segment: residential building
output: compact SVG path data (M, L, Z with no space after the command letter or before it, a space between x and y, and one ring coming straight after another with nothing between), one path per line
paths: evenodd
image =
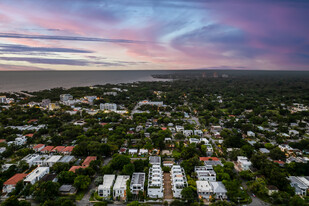
M287 178L290 182L290 185L295 188L295 194L298 195L305 196L307 195L307 191L309 188L309 177L294 176L290 176Z
M237 158L237 162L241 169L242 170L249 170L251 165L253 164L248 160L248 158L244 156L238 156Z
M34 164L35 166L35 162L38 158L39 160L40 155L38 154L29 154L23 158L22 161L26 161L24 162L28 163L29 167L33 166Z
M163 172L160 165L155 164L149 169L148 186L148 196L151 198L163 198Z
M267 154L271 152L267 149L265 148L259 148L259 151L264 154Z
M39 151L42 153L50 153L54 147L55 146L47 146L45 147L41 150Z
M58 162L65 163L69 163L75 160L75 157L74 156L66 155L62 157Z
M102 197L107 198L111 196L111 190L115 180L115 175L104 175L103 178L103 184L99 185L98 188L98 195Z
M115 199L119 197L121 199L126 199L126 188L127 182L130 178L130 176L124 175L118 175L113 188L113 196Z
M48 159L46 161L46 166L52 167L53 165L59 161L62 157L61 155L54 155L52 156Z
M27 175L28 174L22 173L18 173L16 174L3 183L2 193L9 193L13 191L14 190L17 183L18 182L24 179Z
M153 101L143 100L145 101L141 101L137 104L140 106L145 105L154 105L159 107L164 106L163 101Z
M33 147L33 150L37 152L42 150L45 146L44 144L37 144L37 145Z
M159 156L150 156L149 159L149 164L154 165L161 165L161 157Z
M111 103L101 103L100 106L100 110L101 110L116 111L117 109L117 104Z
M42 177L49 173L49 167L37 167L36 169L31 172L31 173L27 175L24 181L27 184L33 184L40 180Z
M187 137L191 136L192 134L193 136L193 130L183 130L183 135Z
M133 195L134 194L136 195L140 192L138 191L142 191L143 193L144 189L145 177L145 173L133 173L130 185L130 189Z
M202 137L203 137L203 131L201 130L194 130L194 135L196 135Z
M82 166L87 167L91 164L89 163L98 159L97 158L96 156L88 156L84 161L82 164Z
M216 199L220 199L220 200L228 198L227 197L227 191L225 187L222 182L218 182L214 181L215 182L203 181L196 181L197 189L197 193L199 198L201 199L205 199L209 200L212 195L213 197L213 194Z
M181 194L182 189L188 186L188 185L184 170L180 165L173 165L171 169L171 176L172 184L173 197L176 198L180 198L182 197Z
M200 161L203 161L206 167L207 166L214 166L219 165L223 166L223 165L220 159L216 157L200 157Z
M59 189L59 193L62 195L72 195L76 193L77 191L77 190L74 186L70 185L62 185Z
M198 180L205 181L216 181L216 174L212 167L211 165L211 167L201 166L195 166L195 172L197 175Z
M210 197L212 193L212 189L210 184L209 181L196 181L196 185L198 197L201 199L210 199Z
M69 94L61 94L60 97L60 101L64 102L69 100L73 100L73 96Z

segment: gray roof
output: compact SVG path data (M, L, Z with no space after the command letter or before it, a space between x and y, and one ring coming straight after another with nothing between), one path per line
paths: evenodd
M161 157L159 156L150 156L149 159L149 163L153 165L154 164L159 164L160 166L161 162Z
M145 173L133 173L131 183L132 186L133 184L135 185L139 184L137 185L144 185L145 179Z
M68 163L74 160L75 159L74 156L66 155L64 156L57 162Z

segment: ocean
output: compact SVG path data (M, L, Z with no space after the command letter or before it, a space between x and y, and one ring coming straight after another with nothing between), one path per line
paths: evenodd
M109 83L113 84L122 83L130 83L140 81L162 81L162 79L157 79L152 77L151 75L156 74L165 74L169 71L147 71L0 71L0 92L21 91L36 91L58 87L68 88L73 87L84 86L103 85Z

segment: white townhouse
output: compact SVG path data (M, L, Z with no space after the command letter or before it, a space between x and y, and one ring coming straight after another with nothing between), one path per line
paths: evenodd
M60 155L55 155L51 156L48 160L47 158L45 165L46 163L46 166L52 167L55 163L59 162L59 160L63 157Z
M29 166L30 167L36 164L35 163L35 162L38 158L39 160L40 155L38 154L29 154L23 158L22 161L25 161Z
M173 165L171 169L171 175L172 185L173 197L176 198L180 198L182 197L181 194L182 189L188 186L188 185L184 170L180 165Z
M148 185L148 196L151 198L163 198L163 173L162 169L160 165L152 165L149 170Z
M211 181L211 182L216 181L216 174L214 170L213 171L212 166L207 168L206 166L195 166L195 172L197 175L198 180Z
M249 170L251 165L253 164L248 160L248 158L244 156L238 156L237 158L237 162L243 171L244 170Z
M144 192L145 176L146 176L145 173L133 173L130 185L130 189L132 193L133 194L137 195L139 192L140 191Z
M36 183L38 181L44 176L50 172L49 167L37 167L37 168L27 175L25 179L24 180L25 184L32 184L32 185Z
M211 196L215 195L215 199L226 199L227 197L226 193L228 192L222 182L218 182L202 181L196 181L197 189L197 193L199 198L201 199L205 199L209 200Z
M123 199L127 198L126 197L126 186L127 182L130 178L130 176L124 175L118 175L113 188L113 196L115 200L118 196L119 197Z
M111 196L111 189L115 180L115 175L104 175L103 178L103 184L99 185L98 188L98 195L102 197L106 198L110 196Z

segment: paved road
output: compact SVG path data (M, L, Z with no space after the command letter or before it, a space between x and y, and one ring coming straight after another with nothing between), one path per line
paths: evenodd
M94 182L95 178L96 180L97 174L91 183L87 191L82 199L82 200L76 202L76 205L79 206L92 206L93 204L89 202L89 200L91 196L91 191L95 189L96 187L95 183ZM104 159L103 165L107 165L111 160L113 158L108 158Z

